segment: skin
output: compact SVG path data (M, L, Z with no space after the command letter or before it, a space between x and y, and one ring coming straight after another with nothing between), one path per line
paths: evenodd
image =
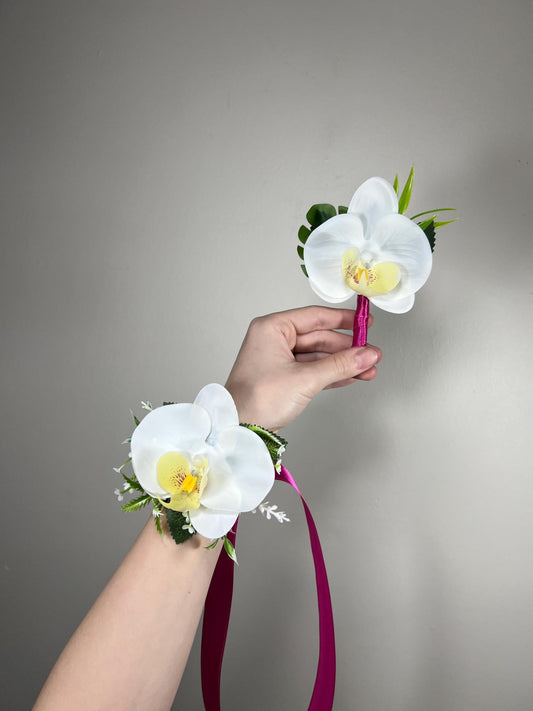
M166 711L171 707L187 661L220 549L206 550L207 540L198 535L177 546L168 534L161 538L150 520L60 655L35 704L34 711L109 711ZM278 430L296 418L321 390L371 380L376 376L376 365L381 358L381 351L373 346L351 349L351 336L339 333L336 329L352 329L353 311L312 306L264 316L252 321L226 384L236 403L240 421L259 424L271 430Z
M322 389L351 385L356 380L371 380L378 374L375 366L381 359L381 351L378 347L351 348L352 336L340 333L333 329L351 330L353 323L353 310L313 306L276 313L254 319L251 323L226 385L235 400L241 421L258 424L272 430L278 430L295 419ZM370 317L369 326L374 320Z

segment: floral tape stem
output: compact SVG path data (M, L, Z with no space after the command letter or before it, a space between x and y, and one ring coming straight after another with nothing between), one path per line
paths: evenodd
M352 347L357 347L366 346L367 342L367 332L369 313L369 301L367 297L361 294L358 294L357 301L357 306L354 314Z

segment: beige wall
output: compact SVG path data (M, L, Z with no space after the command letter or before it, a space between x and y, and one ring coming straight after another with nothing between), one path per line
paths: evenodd
M295 235L307 208L314 201L347 202L358 184L371 175L393 176L417 165L413 209L456 205L461 221L441 233L432 276L409 315L377 313L372 338L386 353L376 382L324 393L288 431L287 464L300 482L318 522L326 554L337 625L339 711L524 711L533 705L533 472L531 451L532 247L532 5L527 0L363 2L184 0L176 2L3 2L0 6L0 61L2 113L1 206L2 404L2 645L6 709L28 709L61 648L144 524L144 514L121 514L112 492L119 482L112 469L125 454L120 442L130 431L128 411L143 399L189 401L206 381L224 381L250 317L258 314L318 302L299 270ZM315 595L304 521L297 497L280 485L270 495L293 519L283 526L249 515L241 523L235 601L223 680L224 706L237 710L306 709L316 661ZM175 708L200 709L199 659L195 648Z

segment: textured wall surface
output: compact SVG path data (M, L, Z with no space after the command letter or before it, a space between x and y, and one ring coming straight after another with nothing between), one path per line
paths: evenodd
M337 625L338 679L335 709L370 711L524 711L533 707L533 504L531 351L533 347L532 131L533 5L525 0L448 0L283 1L207 0L107 2L0 2L1 157L2 461L1 546L3 708L29 708L57 655L141 529L145 514L121 514L112 492L119 482L112 470L126 452L119 442L131 432L128 411L143 399L191 401L204 383L225 380L249 320L257 314L318 302L301 273L295 250L297 229L312 202L347 203L358 184L371 175L393 176L417 166L412 210L456 206L461 220L441 233L431 278L404 317L376 311L372 339L385 352L377 381L322 394L288 431L287 463L306 494L323 538ZM304 519L297 497L280 485L269 497L292 517L284 526L250 515L241 522L235 600L223 678L224 705L237 711L304 710L311 690L317 653L316 602ZM200 709L199 654L195 646L174 708Z

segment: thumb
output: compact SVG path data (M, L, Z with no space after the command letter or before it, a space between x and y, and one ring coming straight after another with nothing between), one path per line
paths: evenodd
M340 381L355 377L364 372L377 363L379 356L378 351L370 346L359 348L349 348L330 355L324 358L306 364L307 376L312 389L316 393L329 386Z

